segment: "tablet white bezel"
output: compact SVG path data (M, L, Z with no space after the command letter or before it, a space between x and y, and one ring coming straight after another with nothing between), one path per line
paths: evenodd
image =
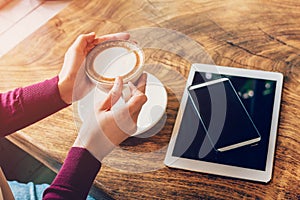
M256 181L263 182L267 182L271 181L276 141L279 115L283 81L283 77L282 73L257 70L253 70L220 66L201 64L192 64L189 75L180 105L170 141L164 162L167 166L175 168L183 169L224 176ZM276 85L274 101L272 118L269 142L268 150L267 154L266 167L264 171L227 165L189 159L173 156L172 153L174 149L175 143L178 133L188 97L187 91L187 87L191 85L196 71L201 72L206 72L227 75L269 80L276 81Z

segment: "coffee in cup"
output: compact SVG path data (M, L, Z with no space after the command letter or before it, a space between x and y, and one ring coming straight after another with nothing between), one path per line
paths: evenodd
M144 55L142 49L138 47L135 43L127 40L114 40L101 43L94 48L88 55L86 59L85 68L86 73L91 80L96 83L98 88L107 92L111 89L117 76L121 76L123 79L124 85L130 81L134 83L137 81L143 72L144 60Z

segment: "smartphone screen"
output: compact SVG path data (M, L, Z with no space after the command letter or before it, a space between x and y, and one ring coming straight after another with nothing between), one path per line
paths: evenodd
M261 138L259 133L249 114L245 108L236 91L232 84L228 78L220 78L212 81L190 86L188 89L188 93L194 108L200 121L203 125L206 133L214 149L221 152L252 144L259 142Z

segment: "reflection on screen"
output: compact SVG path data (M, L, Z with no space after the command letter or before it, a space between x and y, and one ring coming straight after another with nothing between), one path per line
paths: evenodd
M189 87L188 92L195 110L206 129L206 133L216 150L223 151L229 150L250 144L257 143L260 139L260 135L255 125L241 101L239 96L228 78L218 79L218 82L212 83L214 81L208 81L208 85L204 86L201 84L194 87ZM203 156L202 152L199 153Z
M269 137L271 125L276 82L267 80L240 77L198 72L196 72L192 84L194 85L225 77L229 79L236 90L242 102L249 114L261 136L261 140L258 144L249 146L241 147L224 152L215 151L213 147L205 141L206 132L202 122L201 124L189 97L187 100L187 104L182 119L174 149L173 156L205 161L228 165L261 170L265 170ZM204 157L199 157L199 149L204 146L210 150Z

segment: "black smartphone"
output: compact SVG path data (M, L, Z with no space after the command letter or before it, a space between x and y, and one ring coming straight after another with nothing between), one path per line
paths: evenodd
M206 133L215 150L222 152L259 142L261 138L260 134L249 114L245 108L239 96L234 87L228 78L221 78L216 80L194 85L188 87L188 94L199 119L203 125Z

